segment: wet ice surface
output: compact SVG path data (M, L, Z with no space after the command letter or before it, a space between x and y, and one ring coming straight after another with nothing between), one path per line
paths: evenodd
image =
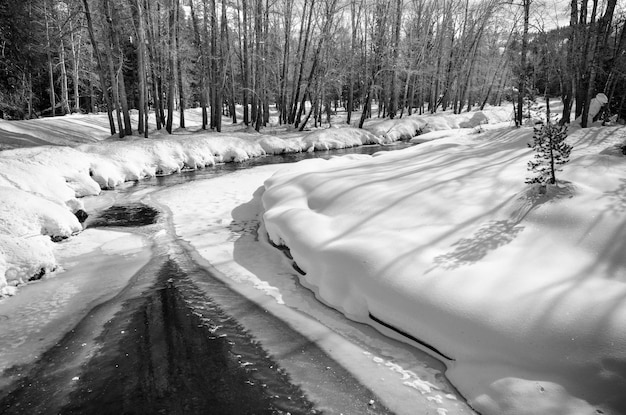
M45 277L41 280L21 288L19 295L2 299L0 306L0 391L22 374L21 367L35 360L77 324L93 307L114 297L127 285L133 276L150 259L150 251L147 247L147 242L142 236L127 233L97 230L87 230L79 235L58 244L56 255L60 259L61 269Z
M235 394L234 401L248 398L254 413L308 413L383 414L392 411L399 414L437 414L472 413L442 376L444 365L415 349L385 337L368 326L346 320L341 314L319 303L311 291L301 286L288 258L267 243L259 216L259 187L276 166L254 167L272 161L285 161L318 153L257 160L140 181L95 198L86 198L89 227L110 224L112 231L90 229L64 243L63 266L68 270L27 287L9 301L0 302L0 341L13 353L1 356L0 412L25 413L63 409L62 413L84 413L99 409L101 414L131 410L164 409L171 413L197 413L212 411L196 400L209 392L202 388L185 389L188 378L210 385L215 380L197 378L208 366L225 364L236 383L264 392L257 396L243 389ZM189 348L189 341L202 350L217 347L225 358L193 366L192 357L181 355L175 364L167 358ZM226 396L212 408L220 413L238 413ZM8 383L23 380L20 392L7 398L2 390ZM172 323L167 330L158 323L168 303ZM131 400L119 400L120 379L126 379ZM175 372L180 365L190 370L179 376L161 376ZM171 259L169 275L165 280L157 278ZM151 332L155 339L168 339L165 347L157 341L145 341ZM356 150L373 153L381 148L363 147ZM225 394L215 384L212 394ZM152 401L142 401L136 396L152 396ZM46 395L62 384L65 389ZM125 361L137 351L141 357ZM149 362L151 369L146 371L141 362ZM122 228L130 222L140 228ZM169 334L154 336L157 329ZM21 321L30 321L22 331ZM100 388L98 399L91 394Z
M268 243L260 220L262 184L279 166L267 166L237 172L218 178L175 187L155 194L154 201L172 211L175 233L188 244L191 252L196 252L195 261L214 270L230 287L277 316L318 346L338 364L348 370L362 384L377 394L377 400L398 414L455 413L472 413L443 376L444 365L412 347L387 338L368 326L349 321L336 311L321 304L310 291L301 285L289 259ZM318 405L320 410L335 413L343 395L323 386L323 375L317 376L310 371L299 370L300 361L292 361L293 356L308 358L297 347L268 331L266 326L245 314L237 318L277 359ZM211 287L205 288L200 278L197 285L208 293L212 292ZM219 198L209 195L220 194Z

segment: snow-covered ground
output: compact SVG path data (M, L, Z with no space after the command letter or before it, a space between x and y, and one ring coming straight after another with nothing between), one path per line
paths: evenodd
M263 198L265 226L273 243L287 246L299 268L303 270L302 283L313 290L318 298L355 320L371 324L387 334L417 344L448 364L447 375L474 407L483 414L626 414L626 195L625 158L620 149L626 139L625 127L594 127L583 130L572 126L568 140L574 147L570 161L557 176L560 183L543 194L525 182L527 162L532 158L530 128L495 130L478 133L469 130L448 132L447 137L397 152L365 156L307 160L280 170L265 182Z
M626 140L626 129L617 127L571 128L569 142L574 145L571 161L558 176L561 184L544 195L524 183L532 128L510 129L509 110L492 110L482 114L416 116L393 121L371 120L364 130L333 128L304 133L260 134L234 130L222 134L178 132L173 136L154 134L147 140L134 137L123 141L87 135L89 120L66 142L61 129L50 128L43 142L60 145L13 149L0 152L0 290L9 295L30 278L45 273L46 285L53 282L60 263L67 269L58 239L78 240L82 227L73 213L84 206L82 198L131 180L273 153L335 148L407 138L419 130L419 146L393 153L306 161L284 167L265 167L226 177L193 193L175 190L156 201L171 210L179 236L243 291L257 292L270 310L287 306L305 312L314 305L293 293L293 278L270 271L281 264L258 265L264 256L247 248L245 235L256 231L247 225L263 216L260 238L267 232L272 242L288 246L297 265L307 274L300 279L318 298L356 320L370 324L386 334L421 347L446 363L448 376L475 408L486 414L567 414L626 413L623 391L626 386L626 258L626 178L623 155L616 146ZM401 384L420 392L434 414L462 412L444 388L410 364L410 355L399 364L369 353L362 356L401 376ZM41 143L17 123L10 123L12 146ZM330 332L320 331L317 340L330 350L336 347ZM362 376L380 384L381 373L365 371ZM286 317L292 325L305 324L294 314ZM0 121L0 142L9 127ZM393 401L396 382L386 386ZM128 242L137 250L143 241ZM359 367L358 358L345 363ZM502 122L495 126L483 124L487 121Z
M235 125L220 134L202 131L191 132L179 128L174 135L153 131L148 139L131 136L122 140L108 136L106 114L93 116L80 115L14 122L0 120L0 148L12 148L0 152L0 296L15 293L15 287L53 271L57 265L53 252L54 246L50 239L64 239L81 231L82 227L74 213L83 208L82 197L97 195L104 189L114 188L127 181L133 181L161 174L171 174L186 169L195 169L226 162L238 162L270 154L346 148L366 144L379 144L391 142L395 139L378 135L369 131L346 127L321 129L310 132L288 132L277 135L249 132ZM191 110L188 123L198 128L198 110ZM485 114L496 114L493 119L500 120L502 110L494 109ZM376 121L372 121L372 128L375 132ZM399 123L407 122L405 117Z
M366 131L346 128L326 130L288 139L282 139L256 134L180 134L173 136L156 135L150 139L133 138L122 141L109 140L95 144L84 144L73 147L63 146L41 146L0 151L0 294L14 294L15 287L34 277L50 272L56 267L51 239L63 239L81 231L82 227L74 213L83 208L82 197L100 194L101 189L114 188L122 183L162 174L167 174L214 165L218 163L243 161L250 158L286 151L306 151L311 148L341 148L383 141Z
M310 291L302 288L298 283L297 273L282 252L270 245L261 221L263 182L282 166L268 165L240 171L209 180L189 183L159 192L152 196L152 202L171 212L176 235L191 247L199 255L195 260L216 272L232 288L287 323L308 338L344 367L364 385L376 393L384 405L399 415L432 414L470 414L470 410L447 381L440 376L444 369L442 365L402 344L385 339L369 327L347 321L317 301ZM354 413L344 409L346 404L336 392L328 389L334 386L315 373L302 373L301 363L288 357L302 353L297 345L282 341L280 336L264 327L257 328L254 335L307 392L308 397L316 403L316 409L328 413ZM210 297L215 295L210 284L206 294Z

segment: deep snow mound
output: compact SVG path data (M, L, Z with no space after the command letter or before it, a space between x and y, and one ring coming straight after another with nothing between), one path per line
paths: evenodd
M265 182L264 221L271 242L287 246L302 273L302 283L313 290L318 298L353 319L370 324L385 333L430 351L448 364L448 376L475 409L485 414L626 414L626 244L626 183L623 155L611 150L623 142L624 127L596 127L587 129L571 128L568 142L574 146L570 161L557 176L561 182L544 193L524 183L532 152L527 146L533 134L530 128L489 131L479 134L457 134L401 151L354 159L308 160L279 171Z
M423 134L435 131L466 128L473 128L492 123L499 123L511 121L513 117L513 111L509 108L494 107L485 110L481 110L456 114L448 112L418 115L414 114L403 118L378 120L373 119L366 122L365 129L378 136L383 137L392 141L403 140L409 140Z

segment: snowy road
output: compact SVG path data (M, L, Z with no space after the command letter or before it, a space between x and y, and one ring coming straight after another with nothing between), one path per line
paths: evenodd
M262 413L439 414L472 413L443 377L444 366L418 350L384 337L368 326L348 321L339 313L321 304L300 283L289 261L266 241L260 218L260 185L278 167L271 165L233 172L198 181L196 175L176 175L156 180L167 188L144 183L85 201L89 211L101 211L112 204L123 205L143 202L161 211L156 224L133 228L90 229L59 246L65 272L25 288L20 295L5 300L0 306L15 309L17 302L23 301L22 313L13 313L10 318L31 318L32 324L17 331L17 321L0 320L1 341L12 344L1 348L13 352L0 357L3 371L1 409L7 413L81 413L92 412L119 413L123 411L155 412L163 408L169 413L216 411L220 413ZM55 302L51 306L36 296ZM216 399L206 401L207 393ZM209 373L221 373L212 379Z

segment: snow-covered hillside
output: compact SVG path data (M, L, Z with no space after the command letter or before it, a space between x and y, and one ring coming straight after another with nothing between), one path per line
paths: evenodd
M307 160L277 171L265 184L264 219L271 241L288 247L297 266L303 271L302 283L314 290L319 299L355 319L375 326L385 333L416 344L442 359L449 367L447 375L478 411L485 414L626 414L626 196L626 159L620 148L626 138L625 127L596 127L584 129L572 126L568 142L574 146L570 162L563 167L558 185L543 193L524 182L532 152L526 145L532 140L532 128L495 130L479 133L469 130L449 132L448 137L397 152L347 158Z

